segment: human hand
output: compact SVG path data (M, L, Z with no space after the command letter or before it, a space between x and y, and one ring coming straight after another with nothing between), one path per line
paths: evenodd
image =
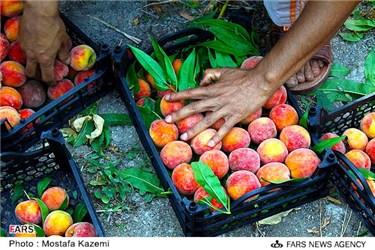
M210 69L206 70L201 82L201 87L180 92L176 92L165 96L166 101L191 100L198 100L169 115L165 118L165 122L172 123L194 114L212 111L210 114L206 114L205 118L192 129L181 135L181 139L185 141L189 140L204 130L208 128L218 120L222 118L226 121L208 144L211 148L215 145L228 133L231 128L249 115L260 109L278 87L268 83L263 75L255 70L248 70L228 68L222 68L218 69ZM217 83L210 85L214 80Z

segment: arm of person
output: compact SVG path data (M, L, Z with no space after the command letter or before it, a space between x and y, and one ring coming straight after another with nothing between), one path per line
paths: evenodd
M69 63L69 53L68 49L70 41L66 31L65 25L59 16L57 0L45 1L39 0L27 0L24 5L24 9L23 14L20 20L19 34L18 39L21 47L25 53L27 61L26 68L26 75L29 77L40 79L48 84L52 85L55 83L54 74L54 62L56 58L65 63Z
M201 87L171 94L165 97L167 101L173 101L189 99L196 101L169 115L165 118L166 122L172 123L189 116L193 114L213 111L192 129L181 135L181 140L189 140L221 118L225 120L224 124L210 141L208 146L214 146L226 135L233 126L249 115L260 109L273 93L288 79L303 67L306 62L326 44L330 41L358 3L360 1L339 1L335 0L325 1L314 1L310 0L306 5L304 10L298 19L286 34L254 69L248 70L223 68L206 70L201 82ZM215 84L209 85L214 80Z

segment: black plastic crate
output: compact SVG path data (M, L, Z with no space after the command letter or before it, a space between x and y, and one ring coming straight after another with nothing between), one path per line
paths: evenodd
M51 131L43 132L42 136L48 143L50 147L44 147L36 151L23 153L15 152L4 152L0 154L1 160L7 162L1 164L1 227L8 232L9 224L19 224L14 212L16 205L27 197L22 197L17 202L12 203L13 191L16 181L22 181L22 186L26 192L36 195L36 191L37 183L46 177L50 177L52 180L49 186L58 186L63 188L67 191L70 198L69 207L74 208L79 203L83 203L86 207L88 212L82 220L93 224L99 236L104 236L104 232L85 188L83 180L80 174L79 168L64 144L64 139L58 130L55 129Z
M375 235L375 198L372 194L368 185L364 177L353 164L349 161L345 155L339 152L335 151L338 161L331 173L329 180L335 188L351 207L373 235ZM360 122L365 115L370 112L375 112L375 92L353 102L343 106L332 112L328 113L320 106L312 108L309 117L309 123L314 141L319 141L322 135L328 132L332 132L341 135L347 128L359 128ZM374 165L370 166L373 173L375 171L375 167Z
M181 196L175 187L168 171L164 165L143 121L142 117L137 107L127 83L125 77L129 65L135 60L126 46L115 48L114 54L115 66L115 74L120 94L126 105L133 123L144 147L150 158L157 174L165 190L171 189L172 194L168 196L171 204L186 236L216 236L247 224L255 222L278 213L318 199L327 196L328 192L326 184L328 181L328 167L336 162L336 158L332 152L327 151L325 155L321 155L322 162L314 176L297 184L290 184L270 185L250 192L231 204L231 215L223 214L219 212L210 212L208 207L194 202L186 197ZM167 53L172 53L194 43L200 42L213 38L212 34L206 31L198 29L188 29L164 38L158 41ZM302 111L298 108L297 103L292 94L288 92L289 98L288 102L295 107L301 117ZM259 195L259 198L250 202L243 202L253 195ZM276 187L280 188L276 192L269 192ZM183 41L181 44L177 41ZM152 52L151 48L148 52Z
M86 44L93 48L97 54L97 60L94 67L96 73L90 77L86 78L85 81L54 101L51 101L35 111L35 113L26 120L21 120L21 123L17 125L8 131L5 125L6 120L1 120L1 147L0 151L24 151L37 142L42 132L52 129L61 127L70 119L90 105L114 89L112 70L112 64L110 51L108 45L104 44L100 46L93 41L65 16L61 15L67 29L68 35L72 38L73 46L81 44Z

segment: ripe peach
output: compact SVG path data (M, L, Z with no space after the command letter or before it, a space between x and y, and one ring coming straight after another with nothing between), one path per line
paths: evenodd
M286 89L283 85L276 90L276 91L268 100L263 106L263 108L267 109L271 109L276 106L285 103L287 99L287 93Z
M40 207L39 207L38 203L34 200L29 200L21 202L17 205L15 209L15 213L16 217L20 223L24 224L28 223L39 224L42 220Z
M146 101L147 100L153 102L151 103L155 103L155 101L153 99L149 98L145 99L147 98L140 98L136 103L136 105L140 107L144 106L144 105Z
M169 124L167 123L163 120L155 120L155 121L151 123L149 130L150 137L151 137L156 146L163 148L168 142L174 141L178 139L178 128L173 124Z
M74 88L74 84L69 80L67 79L63 79L63 80L58 82L55 86L49 86L48 90L47 91L47 96L52 100L54 100L60 97L69 91Z
M47 206L50 211L60 209L64 210L68 205L69 201L69 197L65 189L64 189L60 187L51 187L44 191L42 195L41 199Z
M35 80L27 80L24 85L17 89L22 97L24 107L31 108L37 108L43 105L46 99L46 92L44 88L40 82Z
M0 106L8 106L12 107L17 110L18 110L22 107L23 103L22 97L21 96L19 92L15 89L11 87L10 87L5 86L0 88Z
M14 41L14 42L10 44L9 49L8 56L10 60L17 62L24 65L26 64L26 56L22 49L21 48L18 41Z
M157 96L161 98L163 98L165 95L175 92L175 91L171 89L169 89L162 91L163 90L158 90L157 92Z
M171 141L166 144L163 148L160 153L160 156L163 162L167 168L172 169L173 169L178 165L182 163L189 163L192 157L192 150L190 146L185 142L181 141Z
M283 142L279 140L274 138L271 138L264 141L258 146L257 151L260 157L261 163L265 164L273 162L284 162L284 161L288 154L288 150Z
M361 121L360 125L360 129L371 139L375 138L375 112L373 112L364 116L364 117Z
M270 119L274 122L278 131L280 131L284 128L291 125L296 125L298 122L298 115L295 109L291 106L287 104L281 104L272 108L269 115Z
M54 65L54 77L56 81L61 81L65 78L64 77L68 75L69 70L68 66L58 60L55 60Z
M182 60L180 59L175 59L172 64L173 68L175 73L178 74L182 65Z
M17 40L19 29L19 18L18 16L8 19L5 23L4 28L4 32L9 41L12 42L16 40Z
M203 120L204 116L201 114L195 114L180 120L180 121L175 122L179 130L180 134L182 134L186 132L192 128L196 125L201 121Z
M251 114L240 122L243 125L247 125L249 124L256 119L261 117L262 115L262 108L255 112L256 113Z
M353 149L346 153L345 156L358 168L366 168L364 169L370 170L371 166L371 162L370 158L366 153L361 150L357 149Z
M31 109L25 108L27 109L23 109L19 110L20 118L24 120L26 120L35 113L35 111ZM29 129L33 127L33 123L29 123L31 124L26 125L26 129ZM36 118L36 123L40 121L39 117L37 120Z
M343 135L347 136L347 141L349 150L350 149L356 149L365 150L366 147L368 142L368 139L366 134L360 130L355 128L350 128L346 130L345 130L343 134Z
M145 80L150 84L153 89L156 89L156 85L155 80L147 71L145 74Z
M245 148L249 147L251 139L249 134L245 129L238 127L233 127L224 137L222 140L222 150L225 152L229 153L236 149L241 148Z
M274 123L270 118L266 117L260 117L249 124L248 128L248 132L250 135L251 141L258 145L259 144L265 140L276 137L277 135L277 131L276 127Z
M72 225L67 229L65 233L65 237L97 237L98 235L95 228L91 223L85 222L79 222Z
M56 210L47 215L43 225L43 229L45 232L46 236L57 235L63 236L68 228L73 224L73 220L69 213L66 212L61 210Z
M226 182L226 189L230 197L234 200L236 200L247 193L261 187L261 185L258 179L255 174L249 171L244 170L240 170L233 173L229 176ZM250 201L257 198L259 196L258 195L251 197L245 201Z
M222 142L221 141L213 147L209 147L208 144L208 143L212 137L216 134L216 131L214 129L210 129L210 128L203 131L196 136L192 139L190 144L192 148L196 154L200 155L207 151L216 149L219 150L220 150L222 146Z
M21 0L2 0L0 5L1 15L7 17L13 17L19 14L23 11L23 1Z
M0 40L0 62L4 60L8 54L9 48L10 44L9 46L9 42L6 37L6 36L1 33Z
M306 178L311 177L317 168L321 161L316 154L312 150L304 148L300 148L295 150L288 155L285 160L285 164L289 169L291 173L291 177L294 178Z
M77 74L76 75L74 79L74 83L76 86L84 82L86 77L90 77L96 73L95 70L91 69L90 70L84 71L82 71ZM87 86L87 90L90 90L96 83L96 81L93 81L92 83Z
M184 101L180 101L170 102L165 100L165 98L164 96L161 100L160 105L160 110L163 116L166 117L167 115L177 111L178 110L185 106Z
M208 165L212 170L215 175L220 179L222 178L228 173L229 167L228 157L221 151L219 150L211 150L205 152L200 156L199 161Z
M311 143L311 139L309 133L306 129L301 126L297 125L292 125L284 128L281 132L279 137L281 141L285 144L289 152L291 152L296 149L301 148L309 148Z
M243 69L252 69L264 58L261 56L252 56L252 57L245 59L242 63L240 68Z
M179 192L185 195L191 195L195 193L198 189L200 186L196 181L195 179L193 170L190 164L184 163L183 163L174 168L174 169L172 173L172 177L171 177L174 184Z
M375 197L375 181L373 180L371 180L367 179L366 181L369 186L373 196Z
M370 157L372 164L375 164L375 138L371 140L370 140L366 147L366 152L369 157Z
M221 127L225 122L224 118L221 118L215 122L211 127L212 128L216 130L217 131L219 131ZM212 113L211 110L210 112L206 112L206 115L210 115L208 114Z
M344 154L345 154L346 150L345 143L344 145L343 141L341 141L339 142L330 148L333 150L339 151L340 152ZM322 140L326 140L332 138L336 138L339 136L333 133L327 133L325 134L321 137Z
M203 189L205 188L201 187L195 192L194 197L194 202L198 202L203 199L206 198L208 199L215 208L212 208L210 208L210 211L215 211L215 209L222 209L224 207L222 203L219 202L214 198L213 197L209 198L211 196ZM225 189L223 188L225 192L226 193Z
M7 106L3 106L5 107L0 107L0 121L7 119L7 122L5 122L5 125L8 130L10 130L14 127L20 123L20 114L14 108Z
M134 94L135 99L140 99L142 97L150 97L151 95L151 91L150 87L148 83L142 79L138 79L139 86L139 90L138 92Z
M78 71L83 71L91 69L94 65L97 57L95 52L90 46L86 45L79 45L75 47L70 51L70 66L74 69Z
M229 156L229 165L231 170L233 171L246 170L255 173L257 172L260 166L260 158L258 154L255 150L248 148L240 148L231 152Z
M75 77L76 77L78 73L79 72L74 69L70 67L68 67L69 69L68 73L66 77L68 79L72 81L73 82L75 81ZM87 71L82 71L85 72ZM78 85L77 83L76 85Z
M12 61L5 61L0 64L0 70L2 74L3 79L2 80L2 84L12 87L18 87L22 86L25 82L26 81L25 70L24 66L16 62Z
M264 165L260 168L256 174L262 186L265 186L270 184L271 183L267 181L280 181L289 180L290 178L290 172L287 166L282 163L274 162L273 163L269 163Z

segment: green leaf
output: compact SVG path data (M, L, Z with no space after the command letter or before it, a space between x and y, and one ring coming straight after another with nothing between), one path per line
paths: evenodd
M40 208L41 212L42 219L42 223L43 225L46 218L50 211L49 210L47 206L43 201L38 198L34 198L34 200L36 200Z
M358 20L352 19L347 19L344 24L346 28L350 29L349 30L358 32L359 31L366 31L370 30L375 27L375 20L365 19Z
M157 117L154 112L150 108L146 106L141 106L143 107L138 107L139 110L143 120L147 128L149 129L151 124L154 120L160 119L160 117Z
M214 174L210 167L207 165L201 162L193 162L192 161L191 166L193 170L196 181L204 188L206 192L214 198L220 203L224 206L226 213L230 213L230 207L229 200L218 178Z
M52 178L46 177L45 178L38 182L37 185L37 189L38 197L41 197L43 193L48 186L52 180Z
M103 195L99 190L97 190L94 192L94 196L99 199L101 199Z
M300 183L300 182L305 180L308 178L294 178L287 180L268 180L262 177L262 180L266 182L268 182L274 184L290 183L293 184Z
M333 103L329 100L324 92L317 92L316 95L317 100L317 104L323 107L326 111L330 112L336 109L336 108Z
M86 135L90 135L94 130L95 126L94 125L94 121L90 120L89 121L85 121L85 122L81 130L77 136L76 140L73 146L76 147L82 146L82 145L86 144L87 139L86 136Z
M23 184L19 181L18 180L15 184L13 191L12 202L13 204L24 195L24 193L23 188L21 184Z
M358 172L361 172L365 179L368 180L375 180L375 173L374 173L369 170L362 168L357 169L360 171Z
M365 73L366 83L375 86L375 48L372 48L370 52L366 58L364 68L365 66Z
M308 121L309 107L304 113L302 116L299 121L299 125L305 128L306 129L308 129Z
M103 196L101 199L103 203L108 204L110 199L106 196Z
M321 141L310 149L314 151L314 152L318 154L322 153L325 149L330 148L334 146L341 141L347 137L345 136L339 136L341 137L332 138L325 140Z
M59 210L64 210L68 207L69 201L68 195L64 200L60 207L59 206Z
M132 125L132 122L129 115L127 114L100 114L100 115L105 121L105 125L109 126L124 125Z
M36 237L45 237L45 233L43 229L39 226L34 224L32 224L34 227L35 232L36 230Z
M126 73L126 80L130 90L132 90L132 93L138 93L140 88L139 86L138 79L135 68L135 63L132 63L129 67Z
M154 50L153 54L157 60L157 61L164 71L165 71L164 59L163 54L161 51L162 49L159 45L154 37L153 36L151 42Z
M81 222L83 221L83 219L86 215L88 211L85 205L86 204L80 203L75 207L75 209L73 213L73 219L74 223Z
M95 186L102 186L107 184L107 181L105 180L91 180L89 183L90 185Z
M218 64L215 59L210 49L208 47L207 51L208 49L208 56L210 64L211 64L211 68L218 68Z
M237 49L233 48L233 47L226 44L223 41L219 40L213 40L209 41L203 42L197 45L197 46L210 48L220 52L227 53L229 53L236 56L245 56L247 55L249 51L245 50Z
M348 75L350 73L350 69L349 69L343 65L338 63L333 63L331 69L329 76L336 77L342 77Z
M104 133L101 133L99 137L95 138L91 143L92 144L90 144L95 151L98 155L103 157L105 156L102 150L103 150L104 144L103 146L104 140Z
M339 34L343 40L344 39L346 41L352 42L356 42L360 40L364 37L365 34L363 33L346 33L340 32Z
M178 91L182 91L187 89L194 88L196 87L196 83L194 78L195 64L196 62L195 57L196 59L195 49L193 49L193 50L189 55L185 61L183 63L180 70L180 75L178 87Z
M219 51L215 51L216 59L217 63L219 68L229 67L233 68L237 68L238 66L233 60L229 54L220 52Z
M6 231L2 228L1 227L0 233L0 237L6 237L7 235L6 236Z

